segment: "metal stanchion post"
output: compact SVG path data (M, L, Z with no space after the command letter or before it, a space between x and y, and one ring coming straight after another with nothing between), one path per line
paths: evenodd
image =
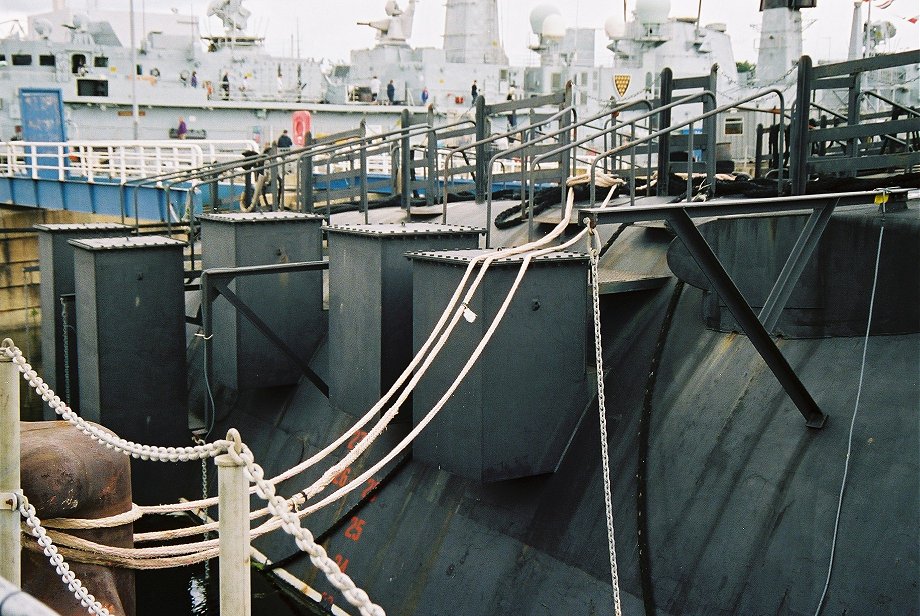
M21 587L21 550L19 500L20 488L20 400L17 368L5 354L0 351L0 555L0 576Z
M229 454L224 454L214 458L218 469L219 523L219 541L220 547L219 562L220 616L251 616L249 517L249 506L248 483L244 474L244 465L236 460ZM239 435L232 429L226 437L232 442L238 443Z

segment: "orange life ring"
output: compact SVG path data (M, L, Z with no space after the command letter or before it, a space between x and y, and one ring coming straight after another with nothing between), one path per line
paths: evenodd
M312 118L310 112L305 110L293 112L292 121L292 125L293 141L296 146L303 146L305 143L306 134L312 131Z

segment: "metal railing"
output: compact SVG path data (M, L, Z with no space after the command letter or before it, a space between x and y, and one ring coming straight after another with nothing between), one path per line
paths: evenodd
M70 179L84 179L90 182L106 180L123 183L131 179L163 174L172 171L194 169L208 163L229 161L244 150L258 148L253 140L197 140L193 142L181 140L139 141L86 141L77 140L64 142L35 142L13 141L0 143L0 172L6 175L63 180Z
M592 190L590 203L593 207L595 200L594 185L597 168L597 161L602 158L615 155L621 152L666 135L672 134L678 129L688 126L688 153L693 152L694 138L694 125L744 104L766 96L775 95L779 100L780 113L784 114L785 104L782 91L776 88L769 88L752 94L737 101L720 106L689 119L654 132L645 137L614 148L601 154L592 162L589 174ZM690 202L692 196L693 163L692 156L688 156L687 185L685 199ZM783 175L781 167L777 179L777 195L782 192ZM715 96L711 93L704 92L693 96ZM635 201L634 193L631 197L630 205L634 205ZM779 137L780 149L782 151L782 133ZM669 179L658 177L660 183ZM657 108L652 113L660 111L664 108Z
M914 149L910 135L920 132L920 123L916 111L898 104L883 96L864 89L863 78L866 73L920 63L920 49L902 52L831 64L813 66L810 56L804 56L799 60L796 99L790 133L790 175L793 194L804 194L809 174L818 172L855 177L858 173L881 169L903 168L908 169L920 163L920 151ZM846 123L831 127L816 127L810 113L814 106L812 99L816 90L846 90ZM871 122L870 117L862 112L862 103L866 96L873 96L893 105L892 117L879 122ZM842 142L842 149L829 152L819 147L814 152L811 143ZM897 119L895 113L909 111L907 119ZM876 141L885 143L876 148Z

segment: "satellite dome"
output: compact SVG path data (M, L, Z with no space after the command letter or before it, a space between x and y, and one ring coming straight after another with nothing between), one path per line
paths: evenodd
M566 25L563 17L559 14L550 14L544 19L542 27L541 36L545 38L556 39L561 39L565 37L566 29Z
M75 13L73 16L73 25L77 30L82 31L86 31L89 20L88 15L81 13Z
M637 20L641 23L663 23L667 22L671 7L671 0L638 0L635 12Z
M553 5L543 4L544 5L539 5L532 10L529 17L532 30L534 34L541 35L543 32L543 24L547 17L551 15L561 15L559 9Z
M621 16L619 15L612 15L605 20L604 25L604 29L606 34L609 39L616 39L623 38L626 33L626 25Z
M37 36L41 39L48 39L52 31L53 27L52 23L48 19L42 18L36 18L33 22L33 28Z

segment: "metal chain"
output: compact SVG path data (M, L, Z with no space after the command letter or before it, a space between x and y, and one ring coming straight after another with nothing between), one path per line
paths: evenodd
M226 440L219 440L208 444L191 447L164 447L143 445L118 437L107 431L91 424L79 416L39 377L37 373L25 359L20 349L7 337L0 345L0 351L8 356L29 384L55 412L82 432L107 447L139 459L167 462L175 462L214 457L226 451L229 444Z
M590 249L591 277L597 382L597 395L599 415L606 520L615 615L621 616L622 612L619 587L615 545L608 445L604 381L599 295L598 265L600 249L600 238L595 230L593 234L595 246Z
M202 501L208 500L208 471L207 460L203 458L201 462L202 497ZM210 580L210 559L204 561L204 583L206 588ZM209 531L205 531L202 536L203 541L209 541L211 534ZM198 437L194 437L196 444L205 444L204 440ZM205 521L207 521L207 507L203 511L205 515Z
M62 297L60 300L61 307L62 327L62 338L64 370L64 375L65 395L69 401L72 399L71 392L70 357L69 348L69 331L70 325L68 321L67 310L67 305Z
M103 606L89 593L64 560L42 526L33 506L24 495L19 495L20 501L19 510L21 515L30 529L30 533L35 537L44 554L49 560L57 573L83 607L87 609L89 613L98 616L111 616L109 610Z
M20 349L7 337L0 345L0 351L8 356L29 383L56 412L80 431L110 448L139 459L174 462L209 458L226 452L238 462L244 464L247 478L256 485L256 493L267 502L269 511L282 522L282 528L294 537L299 548L309 554L312 562L324 573L329 580L363 616L386 616L383 608L373 603L365 591L357 587L351 578L340 570L338 566L315 541L311 531L300 526L299 518L292 511L292 504L276 494L274 485L264 478L264 471L255 461L251 451L241 440L238 432L234 429L228 432L228 438L192 447L162 447L138 444L118 437L89 423L77 415L55 394L26 361ZM110 616L109 612L90 595L69 568L41 525L34 508L23 495L20 511L43 550L62 579L89 612L98 616Z
M341 571L337 563L329 557L324 548L316 543L310 530L301 526L297 513L293 511L291 502L276 494L274 485L264 478L264 471L261 466L255 463L253 453L239 438L239 434L234 428L228 432L228 441L232 443L227 452L236 463L244 465L244 471L248 480L256 485L256 494L267 502L269 510L276 518L280 519L285 532L293 536L298 547L309 555L311 562L324 573L330 583L340 591L349 603L358 608L362 616L386 616L382 607L372 602L367 593L356 586L351 577Z

